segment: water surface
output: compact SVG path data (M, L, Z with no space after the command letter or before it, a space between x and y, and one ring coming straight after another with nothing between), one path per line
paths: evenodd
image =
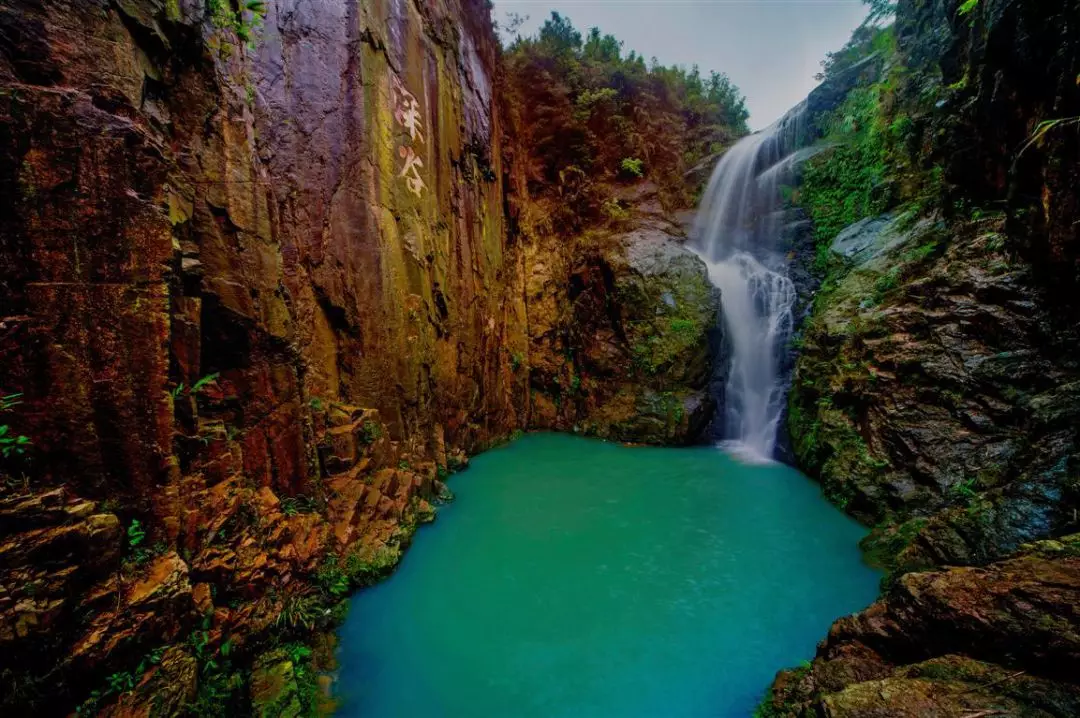
M386 582L357 594L340 636L340 716L376 718L749 717L776 671L813 657L815 645L835 618L863 607L874 599L879 575L861 562L857 544L865 530L825 502L814 482L782 465L743 465L712 447L684 449L631 448L563 435L537 434L477 457L470 468L450 480L458 501L441 509L436 524L422 529L397 572Z

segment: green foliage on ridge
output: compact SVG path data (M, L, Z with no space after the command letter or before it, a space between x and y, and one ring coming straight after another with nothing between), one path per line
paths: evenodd
M601 215L601 206L610 194L602 185L645 177L659 184L663 198L674 204L690 205L693 192L681 192L685 173L704 159L723 150L747 132L748 113L743 96L726 75L716 72L704 76L698 68L667 67L632 52L624 55L621 41L594 28L584 36L564 17L555 12L534 37L518 37L505 52L511 107L530 155L527 179L532 196L557 199L552 225L573 232Z

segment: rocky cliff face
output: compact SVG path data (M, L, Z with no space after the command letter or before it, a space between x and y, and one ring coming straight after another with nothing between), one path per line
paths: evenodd
M531 420L535 425L586 433L624 442L682 444L690 442L705 428L715 408L708 384L719 343L719 292L709 282L705 263L682 244L685 230L659 205L655 187L647 184L624 191L626 203L633 208L629 216L620 223L576 237L568 247L557 235L539 239L527 249L527 301L531 350Z
M481 3L269 3L264 15L223 2L11 5L1 13L1 96L4 390L23 394L11 423L34 442L29 459L9 464L16 495L54 487L56 491L6 502L3 615L4 674L47 707L71 706L114 670L142 668L141 657L204 627L203 656L227 643L242 652L248 639L270 629L332 558L350 556L365 569L389 563L434 494L438 468L526 423L526 381L511 370L508 352L527 349L521 249L506 229L501 115L494 99L497 46Z
M847 717L884 716L1075 716L1080 709L1080 687L1076 683L1080 566L1076 555L1077 536L1027 546L1016 556L984 568L968 568L907 574L884 597L863 612L836 621L811 665L779 676L760 712L765 716L824 716Z
M1074 715L1078 695L1067 642L1075 632L1073 538L1080 502L1076 345L1080 342L1073 299L1075 224L1077 134L1067 123L1080 101L1080 49L1074 32L1080 4L981 0L970 13L958 13L958 2L900 2L896 29L906 73L896 96L910 130L897 195L932 176L942 189L940 212L928 218L909 211L867 218L842 232L829 247L835 266L807 327L791 398L791 429L799 462L820 479L831 499L875 529L863 546L889 571L886 595L866 612L837 622L809 668L779 676L764 715L989 715L989 711L1027 715Z
M352 588L392 568L418 522L430 519L445 476L471 454L524 427L574 428L623 440L681 442L700 426L710 406L700 393L711 363L708 336L717 308L699 261L639 217L605 240L560 244L528 231L531 208L499 92L502 70L486 4L477 0L316 3L134 0L121 2L7 4L0 13L0 390L20 396L4 424L32 442L24 455L4 453L0 525L0 667L7 709L52 713L71 708L168 716L191 704L235 711L281 701L312 709L286 658L266 659L263 646L302 638L334 621L333 606ZM641 361L664 381L629 372L643 341ZM589 372L563 368L581 347ZM538 374L548 369L567 383L557 392Z

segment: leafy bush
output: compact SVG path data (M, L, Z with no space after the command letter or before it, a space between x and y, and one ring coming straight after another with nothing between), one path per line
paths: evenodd
M829 131L829 141L836 145L806 163L799 201L810 213L819 243L829 243L844 228L862 218L879 214L888 207L890 198L884 188L889 172L886 136L880 111L882 89L880 85L854 89L841 106L825 120Z
M0 423L0 456L6 459L19 455L23 455L32 442L26 436L15 434L9 425ZM0 412L7 411L21 403L19 399L23 394L17 393L6 395L0 395Z
M621 163L621 170L624 176L639 178L644 177L644 164L642 160L634 158L624 158Z
M266 4L261 0L242 0L236 10L233 6L231 0L207 0L207 9L211 22L217 29L235 32L238 38L245 43L251 43L253 39L253 34L261 25L266 13Z

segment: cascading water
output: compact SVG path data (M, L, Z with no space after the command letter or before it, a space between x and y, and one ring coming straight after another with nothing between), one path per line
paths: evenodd
M793 330L796 289L788 274L789 261L781 249L780 237L784 215L780 190L805 152L795 152L802 142L805 104L798 106L773 125L738 142L718 162L703 197L693 233L697 251L708 264L710 279L722 292L723 317L730 360L725 391L724 439L729 448L749 460L770 461L775 451L779 424L784 412L785 383L782 370L787 344Z

